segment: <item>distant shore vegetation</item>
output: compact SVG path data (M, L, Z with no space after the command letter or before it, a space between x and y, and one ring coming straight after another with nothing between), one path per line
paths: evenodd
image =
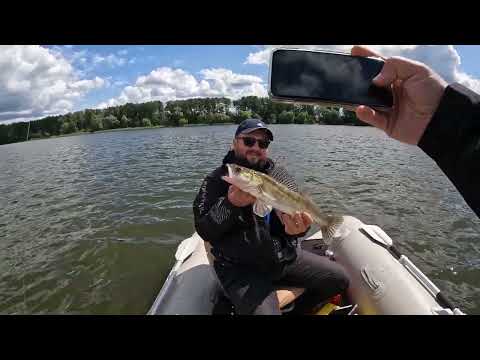
M338 108L307 105L285 104L271 101L268 97L264 98L249 96L233 101L227 98L199 98L166 102L155 101L135 104L131 103L103 109L88 109L63 115L51 116L28 122L21 122L5 125L0 125L0 144L6 144L24 141L34 139L48 138L54 136L71 135L81 133L90 133L105 130L134 128L165 127L175 127L193 125L237 124L248 118L258 118L269 124L309 124L366 126L366 124L358 120L355 113Z

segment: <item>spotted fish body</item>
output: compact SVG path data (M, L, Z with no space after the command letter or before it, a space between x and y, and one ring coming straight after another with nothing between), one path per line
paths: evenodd
M235 164L227 164L228 176L223 177L224 180L255 197L257 201L254 205L254 210L268 212L273 208L290 215L294 215L297 212L307 212L312 218L314 223L319 225L325 242L329 243L332 239L337 229L343 222L343 216L323 214L312 200L296 191L290 189L292 185L287 182L287 186L274 179L273 177Z

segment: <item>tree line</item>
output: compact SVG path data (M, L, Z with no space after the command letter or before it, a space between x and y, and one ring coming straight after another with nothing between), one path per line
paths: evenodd
M254 96L247 96L235 101L225 98L200 98L172 101L165 104L159 101L155 101L137 104L129 103L104 109L88 109L63 115L51 116L29 122L20 122L7 125L0 125L0 144L5 144L23 141L27 139L35 139L81 132L91 132L114 129L162 126L183 126L191 124L215 124L238 123L248 118L258 118L269 124L314 124L337 125L365 125L356 118L355 113L332 107L324 107L308 105L286 104L274 102L268 98L262 98Z

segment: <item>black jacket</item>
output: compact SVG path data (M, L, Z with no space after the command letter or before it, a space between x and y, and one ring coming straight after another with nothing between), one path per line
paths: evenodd
M223 164L205 178L194 201L193 208L196 232L204 239L212 245L212 253L216 259L231 264L249 268L264 272L273 274L277 272L283 264L295 260L296 254L297 237L306 235L292 236L285 233L284 228L274 211L271 212L269 221L254 214L252 206L240 208L233 205L229 202L227 195L229 184L220 177L227 174L226 163L232 162L239 163L235 158L231 150L223 159ZM264 168L259 170L270 175L276 166L270 158Z
M434 160L454 185L474 212L480 217L480 96L460 84L451 84L445 91L440 104L437 110L418 144L421 149Z

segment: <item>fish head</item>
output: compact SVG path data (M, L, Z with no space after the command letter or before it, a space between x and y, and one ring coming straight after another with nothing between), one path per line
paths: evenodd
M223 176L222 179L246 192L252 193L253 189L257 188L262 184L262 180L260 176L254 170L246 168L236 164L226 164L228 171L228 176Z

